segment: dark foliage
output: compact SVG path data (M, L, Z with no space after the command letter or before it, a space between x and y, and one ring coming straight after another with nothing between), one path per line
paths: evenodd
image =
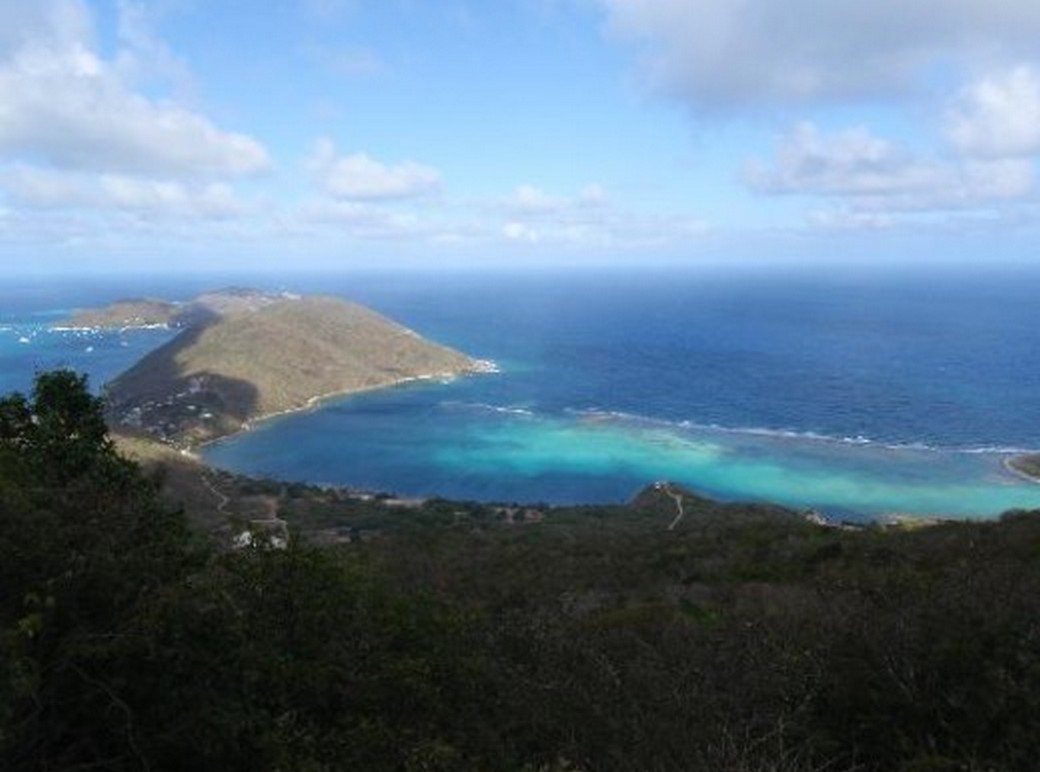
M319 548L292 541L287 549L206 550L191 540L181 515L160 505L154 484L112 450L101 422L101 406L77 375L63 372L40 375L33 396L0 399L0 768L7 770L757 770L1031 770L1040 756L1040 515L1014 512L997 522L949 524L912 531L840 531L803 522L784 510L690 501L687 518L671 532L669 502L643 497L635 507L551 510L544 522L506 525L499 508L440 501L398 513L402 523L369 541ZM359 504L330 495L307 498L307 516L328 526L339 517L377 519Z

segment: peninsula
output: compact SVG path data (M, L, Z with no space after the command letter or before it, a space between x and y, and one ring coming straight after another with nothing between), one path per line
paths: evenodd
M148 355L105 386L109 424L121 431L143 434L184 450L246 429L260 419L308 408L325 397L381 388L410 380L451 377L490 370L491 365L420 337L415 332L357 304L330 297L307 297L234 289L204 295L188 304L171 304L167 325L182 329L177 336ZM109 321L109 326L125 326L131 306L123 303L88 316L78 315L77 320Z

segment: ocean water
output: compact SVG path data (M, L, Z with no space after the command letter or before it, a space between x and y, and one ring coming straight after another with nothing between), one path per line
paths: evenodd
M86 337L47 331L46 325L69 308L142 293L180 299L224 282L342 295L359 300L437 340L498 363L502 372L441 383L426 382L330 401L316 411L279 418L204 450L208 461L237 471L421 495L510 501L623 502L647 482L666 478L727 500L768 500L852 518L891 513L991 516L1013 507L1040 507L1040 486L1011 475L1002 466L1009 454L1040 447L1040 271L957 275L726 276L680 272L549 272L512 275L504 273L250 277L131 280L23 286L0 292L0 388L26 388L34 368L64 364L88 370L100 384L169 334L140 330Z

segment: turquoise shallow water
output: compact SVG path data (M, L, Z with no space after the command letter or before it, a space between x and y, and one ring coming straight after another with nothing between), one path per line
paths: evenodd
M664 479L682 482L702 492L725 499L771 501L852 518L894 513L954 516L991 516L1013 508L1040 508L1040 486L1006 473L1001 453L885 447L881 445L672 425L650 420L591 412L546 417L523 408L457 401L455 392L470 385L404 387L388 393L343 399L313 413L277 419L235 439L209 447L205 457L217 464L261 474L293 477L415 494L495 500L564 503L624 501L647 482Z
M1008 474L1001 465L1012 451L1040 449L1040 275L1039 271L1004 275L868 277L789 277L783 281L687 274L367 275L251 279L247 277L135 280L0 287L0 387L26 389L35 370L64 365L88 371L98 386L170 336L163 331L55 332L46 327L71 307L101 304L120 297L148 294L183 300L202 290L229 283L335 294L360 300L436 339L502 364L501 374L408 386L331 402L318 411L279 419L205 450L210 461L242 472L416 494L506 501L613 502L625 500L651 480L672 479L724 499L768 500L849 517L867 517L889 512L990 517L1010 508L1040 507L1040 486Z

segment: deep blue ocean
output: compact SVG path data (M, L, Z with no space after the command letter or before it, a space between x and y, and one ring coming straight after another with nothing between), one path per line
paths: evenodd
M0 290L0 390L28 389L34 370L63 364L85 370L100 384L171 335L161 330L92 334L51 331L48 326L73 308L100 305L120 297L148 295L180 300L227 283L339 295L364 303L429 337L499 364L502 372L441 383L424 382L328 402L313 412L276 419L204 451L209 461L236 471L420 495L506 501L613 502L625 500L650 480L670 479L723 499L770 500L847 517L899 513L991 516L1012 507L1040 507L1040 485L1011 476L1002 466L1009 453L1040 448L1040 269L985 273L708 275L681 271L546 271L538 273L367 273L330 275L7 280Z

